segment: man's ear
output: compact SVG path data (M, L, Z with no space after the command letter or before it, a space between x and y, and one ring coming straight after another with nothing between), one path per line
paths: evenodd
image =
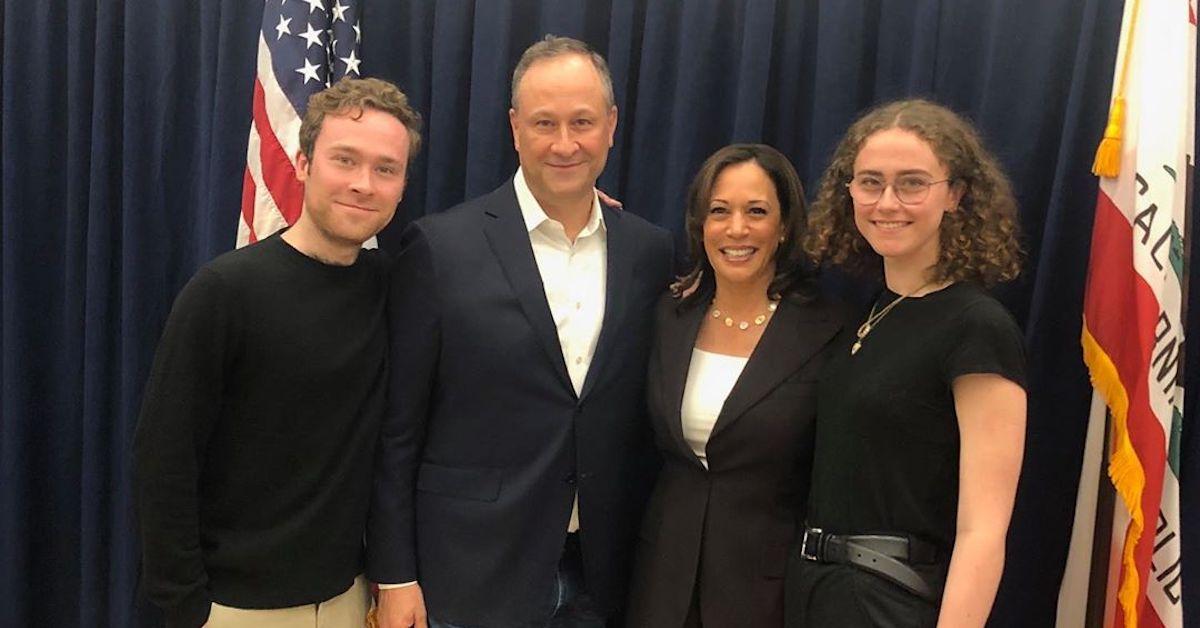
M519 121L517 111L514 109L510 108L509 113L510 128L512 133L514 148L518 153L520 151L519 140Z
M614 147L615 130L617 125L618 115L617 107L614 104L610 109L607 116L609 128L608 131L609 136L608 143L609 148Z
M297 153L295 161L296 165L295 175L298 181L302 182L306 182L310 163L308 158L302 150Z

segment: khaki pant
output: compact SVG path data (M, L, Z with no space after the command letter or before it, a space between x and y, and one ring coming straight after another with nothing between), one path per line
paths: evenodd
M280 609L239 609L212 603L206 628L363 628L368 610L371 605L370 590L364 577L359 575L347 591L324 602Z

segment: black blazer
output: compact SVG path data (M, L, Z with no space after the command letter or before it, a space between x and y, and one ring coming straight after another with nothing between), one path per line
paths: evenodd
M587 581L599 603L611 608L624 601L636 528L652 481L654 452L644 410L644 379L651 336L654 303L670 278L671 235L631 213L603 209L607 235L606 306L596 351L578 399L570 381L512 180L492 193L411 224L404 233L393 276L389 306L391 345L389 407L384 419L368 531L368 576L377 583L419 580L430 616L459 625L511 626L544 620L576 490L579 496L582 550Z
M629 626L667 628L683 625L698 586L701 619L704 626L774 627L783 626L783 583L787 554L804 511L810 479L814 430L816 380L828 356L830 341L841 328L847 312L842 306L819 300L805 305L789 298L781 302L722 408L706 448L707 471L684 439L682 429L681 408L692 352L706 307L700 303L681 311L675 298L664 297L656 309L657 332L648 374L648 398L656 442L665 460L642 524L629 611Z

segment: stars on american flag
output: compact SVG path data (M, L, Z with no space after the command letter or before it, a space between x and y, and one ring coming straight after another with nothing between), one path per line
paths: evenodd
M291 18L284 18L281 13L279 23L275 28L277 35L277 39L281 39L283 35L290 34L290 26Z
M322 80L318 73L322 66L312 65L306 57L304 60L304 67L294 70L304 76L304 83L307 84L311 80L320 82Z
M313 28L313 24L309 23L308 22L306 31L298 35L307 41L305 48L306 50L313 45L322 46L320 36L330 32L327 30L318 30Z
M295 77L298 86L311 93L345 76L359 76L361 72L361 59L358 54L358 48L361 43L361 23L357 14L358 6L356 0L296 0L290 3L286 0L267 0L265 9L271 15L271 30L264 29L277 73L283 73ZM295 103L298 107L305 98L297 94Z
M349 57L339 58L346 66L345 74L349 74L352 73L357 76L360 75L359 66L361 60L356 57L356 51L352 49Z
M346 20L345 15L350 7L345 5L342 5L340 0L336 0L335 4L331 10L332 12L333 22L341 21L345 22Z

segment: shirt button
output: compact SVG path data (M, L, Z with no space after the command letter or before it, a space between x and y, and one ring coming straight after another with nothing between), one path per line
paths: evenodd
M574 360L577 365L582 364L583 360L582 357L578 357Z
M580 302L576 302L575 304L575 308L576 310L580 310L581 308L581 304Z

